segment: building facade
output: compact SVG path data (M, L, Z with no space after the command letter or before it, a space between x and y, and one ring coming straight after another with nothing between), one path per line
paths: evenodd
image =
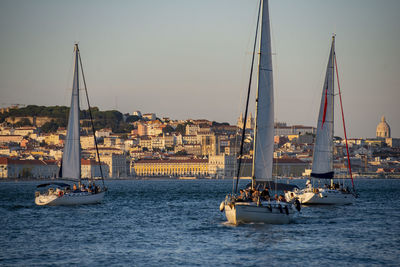
M187 159L177 160L171 159L167 160L145 159L141 159L133 162L133 169L132 171L134 176L172 176L176 177L183 176L200 176L204 177L209 175L208 168L208 159Z

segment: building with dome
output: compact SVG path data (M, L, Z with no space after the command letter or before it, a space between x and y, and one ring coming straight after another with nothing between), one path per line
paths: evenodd
M382 116L381 120L377 127L376 132L376 137L379 138L390 138L391 136L390 127L386 121L384 116Z

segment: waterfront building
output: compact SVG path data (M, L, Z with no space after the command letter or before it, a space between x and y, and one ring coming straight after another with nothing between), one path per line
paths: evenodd
M133 172L135 176L173 176L177 177L182 176L208 176L208 159L185 159L181 160L167 159L141 159L133 162Z
M102 162L101 163L101 171L100 170L100 165L96 160L92 159L81 159L81 177L84 178L97 178L101 177L101 172L102 171L104 178L109 178L109 173L110 173L108 165Z
M223 155L210 155L209 158L209 173L210 177L217 178L231 178L235 176L235 160L236 162L235 156L222 154Z
M0 157L0 177L3 178L54 178L58 176L59 168L57 161L53 160L27 160L13 159L5 157Z
M125 177L129 176L129 161L127 157L123 154L109 154L107 155L101 155L100 160L106 164L108 165L109 171L109 177L114 178Z

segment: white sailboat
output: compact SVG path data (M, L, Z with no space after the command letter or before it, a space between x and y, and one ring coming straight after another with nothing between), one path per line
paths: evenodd
M280 200L273 200L268 197L257 196L259 189L265 190L265 188L274 189L278 184L273 182L272 176L273 162L274 136L274 107L273 84L272 62L268 0L260 1L258 21L261 13L261 37L259 49L258 89L257 91L255 128L254 131L254 148L252 182L250 192L254 191L256 197L251 200L247 197L245 201L242 196L237 196L238 182L240 174L240 168L245 132L245 124L243 127L242 138L235 194L227 195L225 200L220 204L220 210L225 212L226 217L229 223L234 224L258 222L272 224L286 224L292 221L295 214L300 210L300 206ZM257 20L257 25L248 92L244 122L247 117L253 65L259 23Z
M66 180L75 180L78 184L77 190L69 186L69 184L59 182L43 184L39 185L38 188L46 188L52 186L44 192L36 191L35 194L35 203L38 205L48 205L52 206L63 205L71 205L92 204L101 202L104 197L106 189L104 185L104 178L103 181L103 188L98 187L98 186L88 190L81 190L81 157L80 134L80 123L79 90L79 65L82 66L78 44L75 44L75 66L72 91L71 103L68 122L67 131L60 172L60 178ZM87 99L89 107L89 113L92 120L86 87L86 82L84 81ZM94 136L96 146L98 161L100 162L99 156L97 148L97 143ZM94 134L93 120L92 124L93 136ZM84 80L83 70L82 72L82 76ZM99 165L101 173L101 165Z
M287 199L298 199L303 204L324 204L333 205L337 204L341 205L354 203L355 195L350 189L344 187L344 183L334 183L333 151L334 117L334 78L336 61L335 52L335 36L333 36L331 47L322 94L318 120L316 139L314 147L312 170L311 175L312 181L308 180L305 189L300 190L288 191L285 195ZM322 179L330 179L330 183L323 186L313 186L317 181ZM346 146L347 148L347 137L345 131ZM348 164L350 168L350 161L348 157ZM339 96L340 94L340 86L339 88Z

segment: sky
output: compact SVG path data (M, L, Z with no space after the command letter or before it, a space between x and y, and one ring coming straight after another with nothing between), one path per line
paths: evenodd
M73 47L75 42L79 43L91 105L104 110L116 109L124 113L131 113L136 110L174 119L206 119L235 124L239 115L244 109L246 89L249 77L252 48L256 25L258 0L117 0L113 1L91 0L0 0L0 105L4 107L12 104L69 105L73 71ZM400 12L400 0L341 0L331 1L309 0L270 0L275 102L275 121L316 126L320 99L332 35L336 33L336 51L348 138L375 137L376 127L383 114L391 127L392 137L400 137ZM335 107L335 135L343 136L339 105Z

